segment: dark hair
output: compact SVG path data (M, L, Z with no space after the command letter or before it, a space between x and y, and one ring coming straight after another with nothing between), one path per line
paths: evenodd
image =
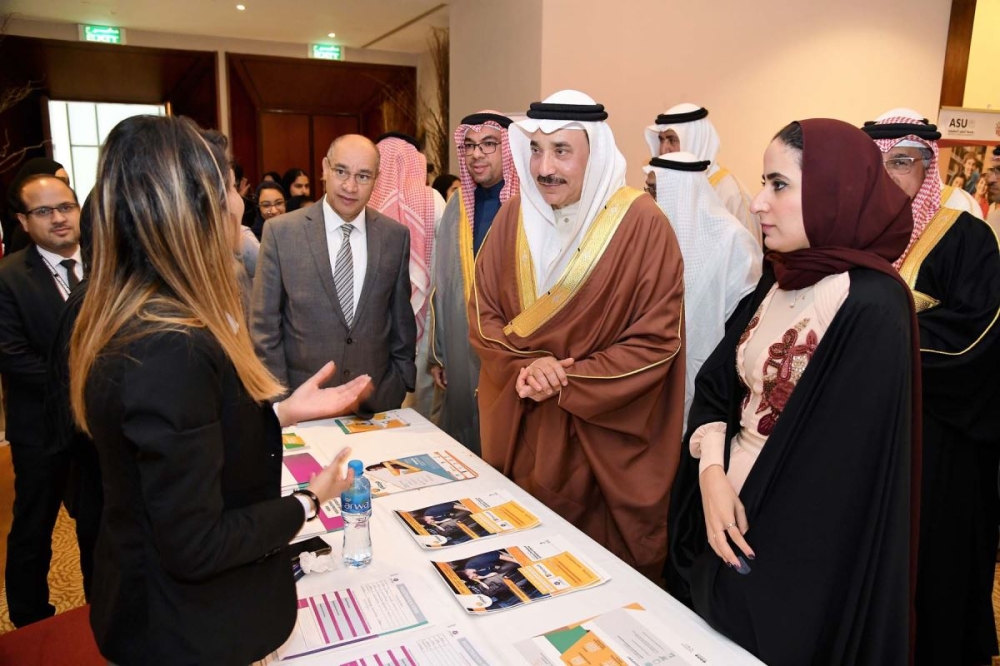
M446 201L448 198L447 191L455 181L459 180L458 177L451 174L442 174L434 179L432 185L433 189L437 190Z
M773 138L773 140L778 140L786 146L798 151L797 162L801 168L802 162L802 154L804 147L804 142L802 129L800 123L796 121L792 121L780 130Z
M303 195L296 195L287 199L285 203L286 213L289 213L299 209L305 204L310 203L309 198Z
M238 188L244 177L244 172L242 166L234 159L230 161L230 166L234 173L234 177L235 183Z
M259 203L261 192L270 189L276 190L282 193L283 198L288 199L288 196L280 182L262 181L258 186L256 190L257 200Z
M292 185L300 176L307 175L303 169L299 168L291 168L285 172L284 176L280 180L285 192L290 194Z
M793 121L781 129L773 138L779 140L784 144L789 147L802 151L804 145L802 128L799 122Z
M280 174L274 171L269 171L264 173L262 177L262 181L266 181L270 177L273 182L280 183L282 179Z
M89 274L92 261L93 243L93 226L92 203L92 192L86 198L81 208L79 222L79 229L80 233L79 242L80 250L85 273Z
M15 193L17 206L16 211L22 214L27 214L27 206L22 197L23 192L28 184L44 179L53 179L58 181L65 185L73 194L74 202L78 202L77 196L74 189L67 184L62 179L52 175L41 173L43 174L33 174L23 178L17 183L17 188Z
M220 151L224 154L228 148L228 138L222 133L213 129L201 129L202 136L218 151Z
M200 128L194 121L186 117L140 115L127 118L114 127L101 151L92 207L93 242L100 242L100 225L107 231L106 241L114 244L114 255L121 271L140 275L143 282L152 283L159 279L157 269L149 259L147 244L143 239L139 228L179 228L175 221L177 215L186 214L198 222L196 227L204 231L210 228L214 219L213 211L225 205L228 162L225 152L227 140L221 133ZM199 176L171 182L171 177L178 177L181 163ZM222 177L222 189L210 179L217 170ZM169 167L157 161L164 157L172 159ZM180 200L188 201L186 208L174 204ZM170 189L179 181L181 190ZM165 237L174 238L174 233L165 233ZM112 179L102 183L101 176ZM111 189L110 182L116 183L116 189Z

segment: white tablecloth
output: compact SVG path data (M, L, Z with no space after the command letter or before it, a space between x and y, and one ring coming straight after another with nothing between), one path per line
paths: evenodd
M717 632L687 608L412 410L399 410L410 427L345 436L330 420L301 424L293 429L312 445L331 458L344 446L352 446L352 456L368 465L391 458L447 450L480 474L476 479L399 493L373 500L372 536L374 556L371 566L360 570L340 569L326 573L306 575L298 584L299 597L396 573L405 573L413 583L412 593L435 628L456 624L475 641L478 637L492 651L496 666L511 666L524 663L512 645L518 641L637 602L692 645L712 656L712 663L729 666L760 665L760 661ZM431 566L430 560L454 560L526 539L540 539L559 534L569 541L577 552L610 575L611 580L600 586L486 616L469 616ZM392 512L397 509L410 509L496 490L505 490L543 521L536 529L431 551L420 548ZM292 660L295 666L338 664L406 641L405 632ZM338 532L327 536L339 563L342 535Z

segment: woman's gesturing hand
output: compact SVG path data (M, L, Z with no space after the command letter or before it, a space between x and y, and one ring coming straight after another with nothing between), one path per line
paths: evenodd
M336 368L332 361L324 365L320 370L307 380L286 399L278 404L277 414L282 428L303 421L340 416L353 413L357 410L359 404L370 395L373 389L369 375L362 375L342 385L326 388L319 387L332 377Z
M352 485L354 478L353 471L345 468L351 452L350 447L344 447L330 464L312 477L307 489L315 494L319 500L321 505L338 496Z

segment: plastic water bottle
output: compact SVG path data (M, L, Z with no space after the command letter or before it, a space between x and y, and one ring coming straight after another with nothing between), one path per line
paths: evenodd
M354 479L351 487L341 494L341 510L344 523L343 560L346 567L359 568L366 567L371 563L373 551L371 542L369 521L372 514L371 507L371 484L364 475L363 463L359 460L350 460L349 467L354 473Z

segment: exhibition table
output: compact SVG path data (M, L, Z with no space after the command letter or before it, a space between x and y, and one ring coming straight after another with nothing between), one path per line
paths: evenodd
M360 658L450 627L480 649L485 662L500 666L526 663L514 645L543 633L637 603L666 628L658 638L670 646L677 656L666 661L669 665L736 666L763 663L712 629L697 615L412 410L404 409L395 413L410 426L346 435L333 419L306 423L290 428L329 461L344 445L353 448L351 457L362 460L366 466L386 460L435 452L447 452L479 474L476 478L402 492L374 499L371 528L374 556L370 567L351 571L339 563L342 533L324 535L338 564L332 572L307 574L297 584L300 599L399 575L427 622L418 628L301 656L282 663L309 666L323 664L362 664ZM458 560L486 550L558 536L570 544L574 551L611 578L601 585L494 613L473 616L464 609L432 564L432 560ZM542 520L537 528L434 550L421 548L394 512L485 494L503 490ZM365 666L383 663L384 659L364 661Z

